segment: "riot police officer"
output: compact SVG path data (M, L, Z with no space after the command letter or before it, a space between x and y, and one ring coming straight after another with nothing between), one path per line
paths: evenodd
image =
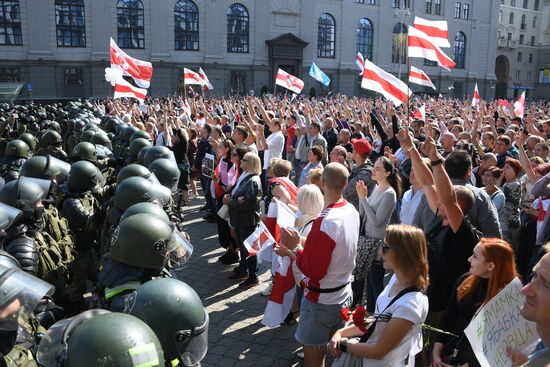
M185 283L176 279L164 278L152 280L138 287L128 300L125 312L137 317L149 325L157 335L164 351L165 359L170 362L172 366L180 366L180 361L186 366L197 366L206 354L208 347L208 337L209 317L197 293Z
M0 173L5 182L9 182L18 178L20 169L23 164L31 155L29 146L23 141L18 139L16 139L7 143L3 158L2 159L0 165Z
M42 366L49 367L86 367L109 366L124 367L147 366L151 367L164 366L165 360L161 345L156 335L147 324L135 317L127 314L109 312L104 310L88 310L72 318L60 321L52 326L39 344L37 359Z

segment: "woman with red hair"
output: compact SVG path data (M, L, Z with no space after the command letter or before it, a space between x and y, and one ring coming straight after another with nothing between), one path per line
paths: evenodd
M460 336L453 339L445 335L440 334L434 346L432 367L437 367L461 365L467 364L469 367L480 366L465 335L464 331L474 316L478 309L487 303L509 283L515 278L517 274L513 249L510 244L499 238L482 238L475 247L472 255L468 260L470 264L470 271L464 275L458 280L442 319L440 328Z

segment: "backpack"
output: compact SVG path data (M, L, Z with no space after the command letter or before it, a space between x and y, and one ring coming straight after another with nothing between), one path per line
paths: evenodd
M44 226L43 231L46 232L58 243L60 248L64 249L65 248L72 253L74 252L75 239L74 235L70 230L68 222L66 218L60 216L57 208L53 205L49 205L45 208L44 217Z

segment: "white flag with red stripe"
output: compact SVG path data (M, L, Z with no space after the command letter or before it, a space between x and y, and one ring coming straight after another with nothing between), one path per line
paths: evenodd
M123 71L124 75L132 77L138 86L144 88L149 88L153 70L151 63L128 56L125 52L121 50L112 38L110 40L110 60L112 68L117 68Z
M523 117L525 108L525 90L520 96L518 100L514 103L514 113L516 117Z
M440 49L441 48L432 43L431 38L423 32L412 26L409 26L408 37L408 57L418 57L437 62L442 67L448 70L455 67L456 63Z
M301 92L304 86L304 82L300 79L288 73L279 68L276 76L276 80L275 84L283 87L290 90L295 93L298 94Z
M476 110L479 110L479 106L481 99L478 89L478 87L477 82L476 82L472 99L471 104L472 107L476 107Z
M380 93L387 99L393 102L397 106L398 106L407 101L411 93L411 91L405 83L390 73L386 72L367 59L364 59L364 69L361 87L370 90Z
M422 105L420 108L413 112L413 117L419 120L426 121L425 116L426 116L425 109L425 105Z
M201 66L199 69L199 74L202 79L204 84L203 84L205 91L212 90L214 89L208 78L206 74L203 70Z
M409 78L409 82L412 83L425 86L430 87L435 90L436 88L432 81L431 80L425 72L413 66L410 66Z
M362 54L358 50L356 57L356 65L359 67L360 71L360 75L362 75L364 68L364 58Z
M272 328L280 326L290 312L292 304L296 291L296 286L292 270L292 262L294 262L287 257L282 257L278 256L277 266L273 282L273 287L267 304L264 312L264 316L262 320L262 324L268 327Z
M275 243L275 241L273 237L262 221L256 229L250 236L243 241L243 245L244 245L248 252L249 256L253 256L256 255L268 247L269 247Z
M127 97L134 98L140 101L140 104L143 104L147 94L147 89L143 89L133 86L123 78L121 77L115 82L114 95L114 99Z
M183 76L184 78L184 83L187 85L204 85L204 81L200 74L197 73L188 68L184 68L184 72Z
M439 47L448 48L451 46L448 40L448 26L447 21L433 21L425 19L415 16L414 23L414 27L429 36L433 44Z

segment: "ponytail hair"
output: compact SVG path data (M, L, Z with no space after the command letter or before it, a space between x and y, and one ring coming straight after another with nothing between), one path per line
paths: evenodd
M394 190L398 199L402 196L402 181L398 171L390 160L386 156L382 156L378 158L383 165L385 171L390 173L387 179L391 186Z

